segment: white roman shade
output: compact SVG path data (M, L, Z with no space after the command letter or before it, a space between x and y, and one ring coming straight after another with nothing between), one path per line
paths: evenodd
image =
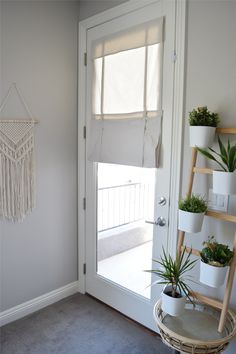
M158 167L158 159L160 142L162 113L161 104L162 39L163 25L163 17L155 20L103 38L93 42L92 49L93 75L93 105L90 126L88 159L92 161L146 167Z

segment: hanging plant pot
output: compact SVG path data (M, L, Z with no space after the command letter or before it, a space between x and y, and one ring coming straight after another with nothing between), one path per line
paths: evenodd
M216 128L215 127L207 126L190 126L190 145L191 147L195 147L206 148L212 145L214 140Z
M229 267L227 266L221 267L213 266L202 261L200 261L200 282L201 282L209 286L216 288L223 285L226 277L227 271Z
M184 211L179 209L179 224L178 229L187 232L192 233L196 233L201 231L205 212L201 213L195 213Z
M213 193L219 194L223 194L227 195L236 194L236 172L213 171Z
M166 286L163 290L161 295L162 303L161 305L162 309L165 313L167 313L172 316L180 316L184 311L186 301L186 297L180 293L178 298L177 296L176 298L171 296L171 291L172 287L170 286Z

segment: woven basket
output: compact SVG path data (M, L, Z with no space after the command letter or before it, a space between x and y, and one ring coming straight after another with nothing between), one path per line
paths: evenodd
M154 319L160 331L160 334L164 343L175 350L185 353L206 354L215 354L223 352L236 334L236 316L230 309L227 314L225 327L223 333L221 334L217 332L217 326L221 311L210 306L197 302L194 307L190 302L187 302L185 310L186 314L191 315L193 320L188 323L184 323L184 316L180 318L171 317L162 311L161 306L161 300L159 300L154 307ZM206 324L205 336L204 341L197 337L197 336L190 338L191 331L190 326L196 323L195 318L199 315L208 318L212 318L214 324L214 320L216 324L216 329L211 330ZM173 323L177 322L177 331L173 330ZM204 330L203 325L199 326L199 330ZM194 329L193 333L197 332L196 328L197 324L196 324ZM189 338L186 334L188 331L189 326ZM207 323L207 321L202 321L201 324ZM208 334L209 332L209 338L206 338Z

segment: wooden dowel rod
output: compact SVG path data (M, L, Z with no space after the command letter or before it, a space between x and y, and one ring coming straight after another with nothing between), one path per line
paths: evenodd
M194 172L193 170L196 164L197 156L197 150L198 149L194 148L192 150L192 155L191 166L190 170L189 183L187 191L187 196L190 196L192 192L193 181L194 177Z
M220 220L224 221L228 221L236 223L236 216L234 215L226 214L218 212L212 211L213 210L208 210L206 213L207 216L213 217Z
M222 302L219 301L215 299L211 298L208 297L197 292L190 292L190 296L208 305L221 310L223 306Z
M194 170L193 168L194 173L210 174L214 173L213 172L213 170L209 168L204 168L194 167Z
M181 251L183 251L185 249L186 252L189 253L190 253L196 256L200 257L200 251L196 249L193 249L189 247L181 246Z
M30 120L32 119L25 120L27 119L8 119L10 120L4 119L5 120L0 119L0 123L31 123L38 124L39 122L40 121L36 119Z
M187 192L187 196L190 196L192 192L192 190L194 175L193 168L195 167L197 156L197 150L198 149L194 148L192 150L192 156L190 172L188 189ZM177 250L177 255L180 256L181 252L181 248L183 245L185 234L185 232L181 231L179 231L178 243Z
M236 134L236 128L217 128L216 131L216 133L221 134Z
M185 234L185 232L183 231L179 231L178 240L177 250L177 254L180 258L181 250L183 245Z
M224 327L230 299L231 295L234 277L236 264L236 231L235 233L234 241L233 252L234 252L233 259L232 259L229 271L225 293L223 301L223 305L220 320L218 330L220 333L222 332Z

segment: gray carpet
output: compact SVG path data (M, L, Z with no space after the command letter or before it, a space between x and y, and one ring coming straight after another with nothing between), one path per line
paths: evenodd
M168 354L172 351L162 343L160 337L154 334L146 329L123 316L114 310L86 295L76 294L56 303L33 314L5 326L1 330L1 354L63 354L116 354L120 353L125 354Z

